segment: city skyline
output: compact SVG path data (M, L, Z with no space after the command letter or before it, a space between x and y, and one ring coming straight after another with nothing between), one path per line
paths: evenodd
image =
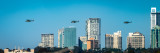
M58 1L49 1L39 0L31 1L33 0L23 1L5 1L1 0L0 3L2 8L0 10L0 26L1 24L0 30L1 28L0 34L1 38L0 39L1 45L0 43L0 48L14 48L14 46L21 46L25 48L33 48L37 46L41 41L41 34L44 33L53 33L55 38L54 39L54 46L58 46L58 29L69 26L76 26L77 30L77 35L76 40L78 45L78 37L87 35L85 29L86 25L85 21L89 18L101 18L101 48L105 48L105 33L110 34L118 30L122 30L122 49L126 49L126 43L127 37L129 32L140 32L145 35L144 36L146 41L150 41L150 17L151 7L156 7L158 12L160 10L160 6L157 4L160 2L159 0L149 1L141 0L143 1L136 2L139 0L131 1L122 1L116 2L107 0L105 1L79 1L81 2L73 1L62 1L64 2ZM26 23L25 20L27 19L34 19L35 21L30 23ZM73 20L79 20L79 23L74 23L76 24L69 23ZM126 24L122 23L125 21L132 21L132 23L130 24ZM145 47L148 48L150 47L150 44L146 44ZM151 43L149 42L144 42L147 43Z

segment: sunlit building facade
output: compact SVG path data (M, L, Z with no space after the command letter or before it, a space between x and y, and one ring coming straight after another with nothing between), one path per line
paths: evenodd
M152 28L151 33L151 48L160 48L160 26L157 26L156 24L156 26Z
M141 48L145 48L145 39L144 35L139 32L134 32L136 33L129 33L129 36L127 38L127 49L129 44L131 47L132 48L136 48L134 49Z
M90 18L85 22L87 23L86 28L86 34L87 32L86 36L87 34L87 39L90 40L90 38L95 38L93 39L98 40L98 45L99 43L98 47L100 48L101 44L100 45L101 37L100 39L101 35L101 22L100 18Z
M160 40L159 36L160 34L159 33L160 19L160 12L158 12L156 11L156 7L152 7L151 10L151 16L150 14L151 18L151 35L150 33L151 37L151 46L150 44L151 48L159 48L160 46L159 42L160 44L159 38Z
M111 34L106 34L105 37L105 47L107 48L111 48L122 49L122 42L121 31L119 31L115 32L112 36Z
M76 28L74 27L70 27L66 28L63 28L58 30L58 47L63 48L67 47L70 48L74 48L72 47L76 46Z
M160 26L160 12L157 12L155 7L152 7L151 10L151 16L150 14L151 18L151 29L155 26L157 25Z
M41 34L41 43L38 45L41 47L54 47L54 34Z
M98 49L99 48L98 45L99 47L98 41L100 40L96 40L93 38L89 38L91 39L87 40L87 50L91 49L95 50L93 49Z

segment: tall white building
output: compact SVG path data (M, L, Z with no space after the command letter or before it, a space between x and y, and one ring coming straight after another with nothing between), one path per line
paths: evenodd
M54 47L54 34L41 34L41 44L40 42L39 46L44 47Z
M87 23L86 28L86 34L87 32L86 36L87 34L87 39L90 40L90 38L95 38L93 39L98 40L99 48L101 45L100 46L101 37L100 39L101 35L101 22L100 18L90 18L85 22Z
M130 48L128 46L131 46L131 48L136 48L134 49L139 48L145 48L145 37L143 36L144 35L139 32L134 32L136 33L129 33L129 36L127 37L127 48Z
M111 34L106 34L105 39L105 47L108 48L113 48L122 49L122 42L121 31L119 31L115 32L112 36Z
M156 7L152 7L151 10L151 16L150 14L151 18L151 29L153 29L153 27L157 25L160 26L160 12L158 12L156 11Z

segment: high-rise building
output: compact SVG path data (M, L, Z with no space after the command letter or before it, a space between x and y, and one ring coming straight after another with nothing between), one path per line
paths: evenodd
M41 44L40 42L39 46L44 47L54 47L54 35L52 34L41 34Z
M108 48L113 48L122 49L122 42L121 31L119 31L115 32L112 36L111 34L106 34L105 39L105 47Z
M129 48L129 44L131 48L136 48L134 49L139 48L145 48L145 39L144 35L139 32L134 32L136 33L129 33L129 36L127 38L127 48Z
M157 12L155 7L152 7L151 10L151 16L150 14L151 18L151 29L155 26L157 25L160 26L160 12Z
M79 38L79 47L83 50L87 50L87 37L86 36L82 36L80 37Z
M101 22L100 18L90 18L85 22L87 23L86 28L86 34L87 32L86 36L87 34L87 39L90 40L90 38L94 38L94 40L98 40L99 47L98 45L99 49L101 45L100 44L101 38L100 40L101 35L100 37L101 33Z
M151 10L151 16L150 14L151 18L151 48L160 48L160 40L159 42L160 39L159 34L160 36L159 32L160 20L160 12L158 12L156 11L156 7L152 7Z
M152 28L151 33L151 48L160 48L160 26L157 26L156 24L156 26Z
M76 28L74 27L69 27L67 28L63 28L58 30L58 47L63 48L67 47L71 49L75 46L76 46Z

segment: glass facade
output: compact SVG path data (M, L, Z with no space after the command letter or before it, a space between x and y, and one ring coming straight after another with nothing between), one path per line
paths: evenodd
M82 50L87 50L87 44L82 44Z
M151 30L151 48L160 48L160 26L156 26L152 28L154 29Z
M79 47L83 50L87 50L87 37L86 36L82 36L80 37L79 38Z
M76 46L76 28L72 27L68 27L70 28L64 28L59 30L58 35L58 40L59 44L58 42L58 47L64 48L65 47L72 48L70 47Z
M156 19L157 23L156 21L157 24L156 25L160 26L160 13L158 13L160 12L156 13L156 17L157 17Z

